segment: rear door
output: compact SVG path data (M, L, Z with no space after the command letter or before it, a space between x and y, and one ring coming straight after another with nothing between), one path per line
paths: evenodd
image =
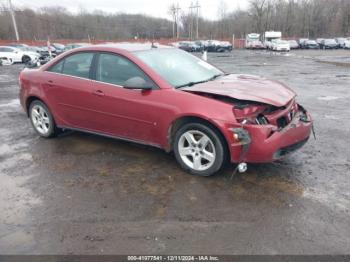
M43 83L46 95L50 105L59 125L70 127L93 130L96 130L96 122L94 121L96 114L93 109L96 97L93 94L92 83L90 78L94 52L79 52L64 58L47 70L44 74Z

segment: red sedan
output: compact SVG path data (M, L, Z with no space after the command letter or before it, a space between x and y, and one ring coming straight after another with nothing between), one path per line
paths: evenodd
M227 160L233 163L268 162L274 161L299 148L308 140L312 126L312 120L307 111L295 101L295 93L281 83L256 76L227 74L196 57L178 49L164 46L155 47L149 44L118 44L120 45L82 47L65 53L38 69L24 69L20 75L20 101L28 115L34 128L39 135L46 138L53 137L62 129L77 130L105 136L133 141L161 148L168 152L173 151L181 167L193 174L205 176L217 173Z

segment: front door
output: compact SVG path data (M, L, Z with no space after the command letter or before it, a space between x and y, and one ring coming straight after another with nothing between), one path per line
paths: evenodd
M153 144L158 144L159 138L155 137L158 121L162 114L156 102L161 94L161 90L156 87L152 80L137 66L127 58L111 53L101 53L98 56L94 78L93 91L96 97L94 106L95 111L99 112L99 126L102 132L121 137ZM134 89L125 88L128 86L139 85L140 83L154 88L150 90Z

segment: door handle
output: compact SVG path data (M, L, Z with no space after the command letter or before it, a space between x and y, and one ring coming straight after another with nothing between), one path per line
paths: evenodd
M104 96L105 94L100 90L96 90L92 92L94 93L92 94L99 96Z
M54 83L52 80L48 80L47 83L49 86L53 86L53 82Z

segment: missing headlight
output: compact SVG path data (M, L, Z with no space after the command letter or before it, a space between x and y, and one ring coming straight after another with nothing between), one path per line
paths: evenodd
M269 123L267 119L264 115L260 114L261 115L258 115L256 119L256 123L259 125L265 125L269 124Z

